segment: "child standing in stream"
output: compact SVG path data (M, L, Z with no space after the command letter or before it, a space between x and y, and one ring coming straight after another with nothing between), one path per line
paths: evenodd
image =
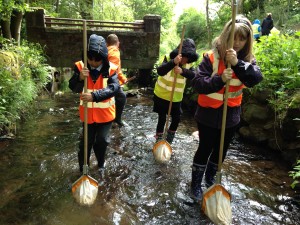
M101 174L104 168L106 150L109 143L109 133L113 122L115 118L115 110L114 97L119 89L119 81L116 72L118 68L114 65L109 63L108 58L108 52L105 39L101 36L92 33L88 41L87 58L87 68L85 68L83 62L79 61L75 63L74 71L73 75L69 81L69 88L74 92L81 93L79 111L81 121L84 122L84 102L87 102L88 112L88 153L87 162L90 166L90 161L91 149L93 149L98 162L98 167ZM84 156L84 135L81 135L80 139L78 157L80 171L83 172ZM84 81L85 76L87 79L87 87L88 93L83 93Z
M174 79L175 74L177 74L174 95L172 100L171 119L171 123L167 131L166 141L170 144L172 144L176 132L179 124L182 111L181 108L181 104L186 83L186 79L190 79L194 78L195 72L193 68L193 62L196 62L200 56L196 53L196 48L195 44L193 40L188 38L183 41L181 54L178 54L179 46L170 53L170 55L165 56L163 61L161 65L157 68L157 72L159 76L157 80L155 85L153 101L154 101L153 111L158 113L158 122L156 128L156 133L155 137L157 142L163 138L165 125L171 98L171 93L173 85Z
M203 55L203 59L197 69L196 74L192 82L192 86L198 94L198 103L195 115L199 133L199 145L193 159L192 171L191 194L194 199L198 202L202 199L202 189L201 185L203 176L207 188L215 183L215 177L218 167L219 152L225 88L225 84L229 80L229 87L227 113L225 134L222 161L224 161L228 147L231 142L240 121L242 97L242 90L246 87L252 87L259 83L263 78L260 69L256 64L256 61L252 52L253 48L253 34L251 22L245 17L241 16L237 16L235 23L234 39L233 48L228 48L231 29L231 21L227 22L220 36L215 39L213 43L213 49ZM225 67L229 62L232 68Z

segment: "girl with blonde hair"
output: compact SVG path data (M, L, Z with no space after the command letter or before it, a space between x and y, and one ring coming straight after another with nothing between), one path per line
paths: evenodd
M203 176L207 188L214 184L218 161L221 131L225 86L227 80L230 80L229 86L227 112L226 125L223 153L223 162L228 148L238 127L240 120L242 96L242 91L244 87L252 87L257 84L262 80L262 75L260 69L256 64L256 61L252 52L253 44L253 37L252 24L245 16L238 15L235 22L233 49L229 47L229 43L232 21L227 22L221 34L213 42L213 49L203 54L203 59L197 68L195 77L192 80L192 86L198 94L198 103L195 115L199 133L199 144L193 160L191 190L192 197L197 201L202 200L202 190L201 185ZM232 68L225 68L229 63Z

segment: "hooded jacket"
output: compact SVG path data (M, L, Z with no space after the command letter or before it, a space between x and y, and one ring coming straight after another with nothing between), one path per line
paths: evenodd
M194 70L192 67L192 63L196 61L200 57L196 52L196 47L194 41L188 38L183 41L181 55L188 58L188 63L184 65L179 65L182 69L182 74L177 74L176 78L176 82L172 102L181 102L183 97L184 90L186 83L186 79L192 79L194 76ZM157 68L157 71L160 76L158 78L155 85L154 94L158 97L165 100L170 101L171 99L171 94L173 86L175 79L175 74L173 68L176 66L174 62L174 58L178 55L179 50L179 46L171 52L169 57L165 55L162 65Z
M184 40L182 46L182 51L181 53L183 57L187 57L188 59L188 63L190 63L194 62L198 60L199 56L196 52L196 48L195 44L193 40L189 38L188 38ZM180 45L178 45L176 49L173 50L170 54L170 58L173 59L178 55L178 53Z
M92 34L89 39L88 46L86 47L88 47L87 51L89 52L93 52L99 54L102 58L103 60L107 61L108 55L108 50L107 48L105 39L101 36L95 35L97 34Z
M110 66L108 59L108 51L106 45L105 39L101 36L100 36L94 34L90 36L88 44L88 54L91 54L97 58L101 58L102 62L102 66L100 70L97 68L92 68L88 63L87 67L90 71L90 75L88 79L90 86L101 87L98 89L94 89L91 93L93 97L93 102L100 103L104 101L106 102L110 99L115 96L115 95L119 89L119 82L115 70L114 65ZM83 91L84 81L80 79L80 70L83 69L79 67L78 61L75 65L73 75L69 81L69 87L73 92L80 93ZM114 115L111 115L110 119L105 121L100 122L107 122L114 119ZM100 83L104 85L97 85L95 85ZM114 114L113 110L110 111ZM109 118L108 116L105 117Z
M260 20L256 19L255 19L252 25L253 33L255 39L259 38L260 36L261 28L260 24Z
M268 16L268 17L264 19L261 26L262 30L262 35L269 35L270 33L270 31L273 27L273 21L272 17Z

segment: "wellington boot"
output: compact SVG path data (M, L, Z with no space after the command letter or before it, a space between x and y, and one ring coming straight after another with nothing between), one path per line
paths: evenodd
M208 188L214 184L215 182L215 176L218 169L218 164L212 163L214 162L209 161L206 168L205 175L205 186Z
M192 174L191 191L191 196L196 202L200 203L202 200L202 195L203 193L201 185L202 181L202 180L206 166L207 165L202 165L196 164L194 163L192 167Z
M163 133L156 133L155 137L156 141L157 142L163 139Z
M173 140L174 140L175 134L177 132L168 130L166 140L169 144L172 144Z

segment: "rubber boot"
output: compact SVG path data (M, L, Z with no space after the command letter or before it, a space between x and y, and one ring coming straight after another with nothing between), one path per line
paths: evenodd
M206 165L202 165L196 164L194 163L192 167L192 174L191 191L191 197L196 201L199 203L202 201L202 195L203 193L201 185L203 176L205 171Z
M100 167L99 169L98 167L99 177L100 175L100 180L103 181L105 176L105 167Z
M163 133L156 133L155 137L156 141L157 142L163 139Z
M205 175L205 186L208 188L214 184L215 182L215 176L218 169L218 164L212 163L214 162L209 161L206 168Z
M117 92L115 96L115 100L116 116L114 121L119 127L120 128L124 126L125 125L123 121L122 120L122 115L126 102L126 94L124 92L122 87L121 86L118 92Z
M166 140L169 144L172 144L173 140L175 136L175 131L172 131L168 130Z

